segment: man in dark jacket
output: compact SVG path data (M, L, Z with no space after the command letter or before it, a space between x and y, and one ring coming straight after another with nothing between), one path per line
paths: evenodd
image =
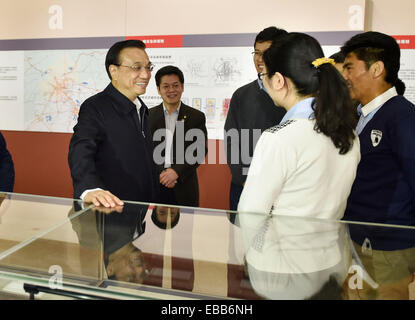
M267 93L259 76L256 80L236 90L231 99L228 114L225 123L225 141L227 160L232 176L230 191L230 210L236 210L248 172L249 167L255 146L262 132L270 127L278 125L286 112L282 107L277 107ZM265 50L269 48L273 41L287 33L285 30L274 27L268 27L260 32L255 38L253 57L256 70L258 75L262 72L264 65L262 57Z
M5 139L0 132L0 191L7 192L13 192L15 174L13 161L11 156L7 148Z
M74 133L70 142L68 159L74 186L74 197L79 198L98 206L113 207L124 204L120 199L147 202L158 201L158 178L152 157L153 149L151 135L148 125L148 109L138 96L144 94L151 76L152 65L145 50L145 44L139 40L126 40L114 44L108 51L105 63L106 69L111 81L105 90L87 99L80 107L78 121L74 128Z

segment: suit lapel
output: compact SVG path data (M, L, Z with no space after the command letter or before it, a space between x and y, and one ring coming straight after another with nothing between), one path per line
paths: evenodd
M163 104L161 104L152 108L154 108L154 113L153 128L154 130L153 134L159 129L166 131L165 119L164 112ZM160 173L164 168L164 164L160 165L157 165ZM156 143L158 145L164 141L166 143L166 139L162 137L161 141ZM165 151L166 150L162 151L162 156L165 157Z
M183 134L184 135L185 135L186 131L184 127L184 122L186 120L187 116L187 106L182 103L179 110L179 113L177 119L177 121L178 122L183 123L183 127L184 131ZM176 145L176 137L177 127L177 123L176 123L175 129L173 137L172 148L172 152L173 156L172 157L173 161L171 162L176 163L177 156L176 151L178 151ZM184 137L185 136L183 136L183 142L180 143L184 143ZM180 153L184 152L184 150L183 149Z
M186 118L184 117L187 117L187 108L186 108L187 106L182 103L180 107L179 113L178 115L178 119L176 120L180 121Z

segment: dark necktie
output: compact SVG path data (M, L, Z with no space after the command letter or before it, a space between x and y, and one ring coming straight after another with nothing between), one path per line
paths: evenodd
M139 117L141 132L144 137L145 137L144 123L145 119L144 116L145 118L145 109L142 105L141 108L139 110Z

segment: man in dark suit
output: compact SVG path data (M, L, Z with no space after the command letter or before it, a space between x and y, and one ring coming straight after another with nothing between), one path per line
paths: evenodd
M199 203L199 194L198 181L196 169L204 159L207 153L206 142L207 138L206 119L203 113L182 103L181 98L184 88L184 76L180 69L174 66L165 66L157 72L155 78L158 92L162 98L163 103L149 110L149 123L154 143L154 159L159 169L160 195L161 203L197 207Z
M158 177L152 156L153 150L151 135L148 125L148 109L138 96L144 94L151 76L152 65L145 50L145 44L139 40L126 40L114 44L107 53L105 62L106 70L111 82L103 91L89 98L81 105L77 123L74 128L74 133L70 142L68 159L74 188L74 198L80 198L97 206L113 207L124 204L120 199L147 202L158 201Z
M281 107L277 107L267 93L259 77L252 82L237 89L234 93L231 99L228 114L225 123L225 142L227 157L227 161L231 171L232 177L230 192L230 210L237 210L239 200L247 176L250 163L257 141L263 131L279 123L287 111ZM259 76L265 66L262 57L265 50L269 48L274 40L286 34L285 30L274 27L268 27L260 32L255 39L253 57L256 70Z
M13 192L14 183L15 175L14 166L12 158L7 148L6 142L2 134L0 132L0 191L7 192Z

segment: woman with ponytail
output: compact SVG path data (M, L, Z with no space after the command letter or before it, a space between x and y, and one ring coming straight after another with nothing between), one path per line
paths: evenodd
M245 257L251 282L256 292L266 297L276 299L303 299L317 296L329 299L340 297L341 285L346 276L348 268L343 241L345 237L344 230L337 221L343 217L347 201L355 176L360 157L359 140L354 131L357 120L345 81L334 65L334 60L325 58L319 43L309 35L298 33L290 33L272 44L263 56L265 67L261 75L265 88L275 104L285 108L287 112L280 124L270 128L262 134L256 146L246 182L238 207L239 214L237 220L240 226L245 246ZM319 219L308 220L307 217Z
M284 107L287 112L281 123L263 133L256 147L245 187L238 207L239 211L257 212L271 214L339 219L343 217L347 199L355 176L358 163L360 159L359 142L354 130L357 120L345 81L335 67L332 59L325 58L320 44L311 36L300 33L291 33L276 41L264 54L265 69L262 75L264 86L276 105Z

